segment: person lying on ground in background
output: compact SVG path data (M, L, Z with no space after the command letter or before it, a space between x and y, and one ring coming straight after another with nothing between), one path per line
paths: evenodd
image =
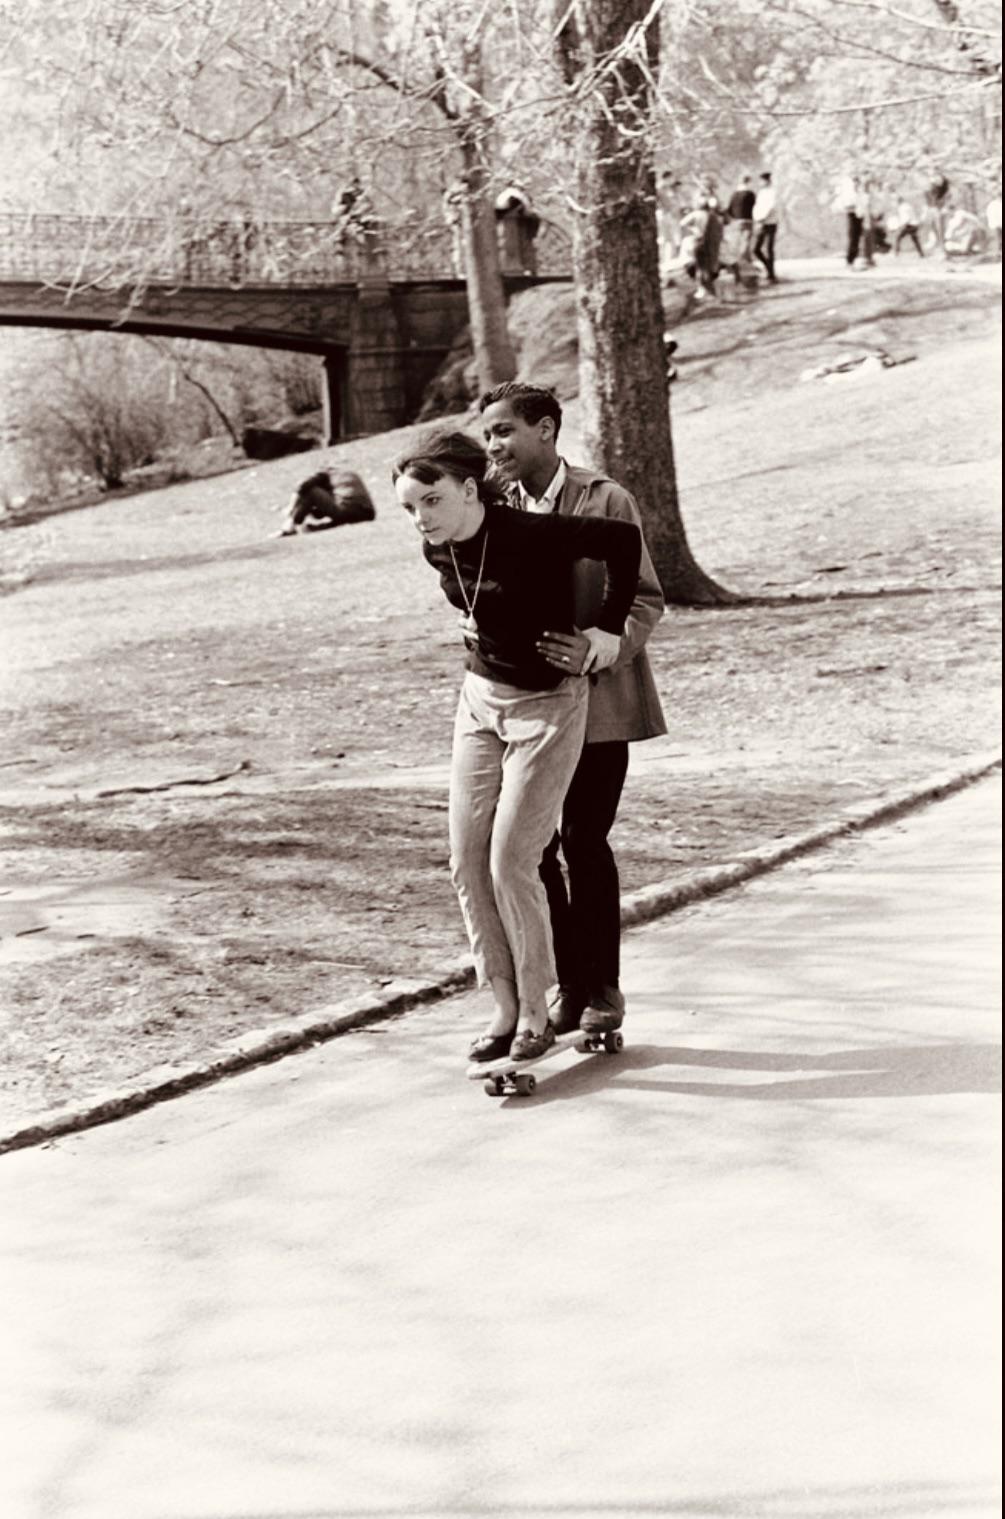
M451 868L480 984L491 988L496 1010L486 1031L471 1044L470 1058L483 1063L509 1054L515 1060L536 1058L555 1042L546 996L556 979L548 901L538 868L580 758L587 719L588 681L583 678L616 662L637 584L643 542L634 522L592 517L530 514L511 507L488 477L488 458L479 443L462 433L441 429L422 438L399 459L392 472L396 495L422 536L425 560L438 572L445 597L459 611L467 658L454 731L449 802ZM583 559L597 562L604 586L590 626L577 631L575 565Z
M274 537L292 536L299 532L316 532L351 523L373 520L375 513L372 501L360 477L354 472L344 469L318 471L299 485L286 508L283 524Z

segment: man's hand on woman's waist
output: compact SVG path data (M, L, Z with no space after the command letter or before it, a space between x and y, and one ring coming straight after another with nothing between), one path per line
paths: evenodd
M571 634L545 632L536 645L538 651L547 662L569 674L586 675L608 668L615 663L619 655L621 640L617 635L596 627L582 631L576 630Z

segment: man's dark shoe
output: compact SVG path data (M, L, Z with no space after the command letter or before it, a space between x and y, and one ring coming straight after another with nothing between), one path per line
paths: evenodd
M580 1027L586 1033L599 1034L615 1031L621 1027L625 1016L625 1004L623 995L617 987L605 987L591 996L580 1020Z
M580 1021L586 1006L588 998L585 991L559 986L556 991L549 1006L548 1015L557 1037L580 1029Z
M535 1059L544 1054L555 1042L556 1035L554 1025L549 1020L540 1034L528 1029L520 1031L513 1040L509 1052L510 1058L515 1061L523 1061Z

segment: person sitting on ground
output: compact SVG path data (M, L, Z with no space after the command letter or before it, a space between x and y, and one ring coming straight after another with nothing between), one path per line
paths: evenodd
M301 533L321 531L343 525L375 519L375 510L367 489L358 475L347 469L318 471L299 485L290 500L282 526L273 536L284 537Z
M946 253L958 255L977 255L984 252L988 240L987 233L981 219L961 206L948 209L944 223L944 248Z

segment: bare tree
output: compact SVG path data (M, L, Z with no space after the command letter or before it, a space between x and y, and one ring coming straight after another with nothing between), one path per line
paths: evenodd
M47 363L45 381L26 390L19 408L19 420L29 473L58 482L62 471L97 478L106 490L120 487L129 471L150 462L169 439L163 404L163 369L138 362L135 346L124 347L122 338L100 335L62 337L59 364Z
M60 150L52 181L65 208L72 209L75 187L85 187L88 207L133 216L178 211L205 224L237 217L329 214L340 189L361 176L372 193L375 182L396 174L404 196L436 209L446 183L460 183L465 274L480 381L487 386L514 375L515 361L506 330L505 300L492 207L494 111L485 91L484 54L500 50L499 24L491 8L468 0L423 0L409 8L331 0L320 8L314 0L224 0L208 6L164 5L155 0L90 0L85 15L68 0L56 0L52 8L30 9L19 24L18 70L32 79L59 118ZM150 270L120 261L108 276L145 284ZM395 223L377 206L388 243L395 238Z
M460 207L462 242L474 355L480 384L485 390L516 375L516 361L506 325L506 302L491 195L493 177L490 156L491 108L484 94L483 46L490 10L483 5L476 14L467 0L446 12L437 4L425 19L426 38L432 55L433 90L429 94L452 128L460 155Z
M655 566L669 601L692 605L720 605L736 599L701 570L689 548L678 497L663 343L663 313L659 278L651 136L652 96L659 65L658 0L558 0L556 38L558 60L570 94L576 143L575 172L570 198L573 215L573 259L577 292L581 396L586 444L593 458L631 491L639 501Z

